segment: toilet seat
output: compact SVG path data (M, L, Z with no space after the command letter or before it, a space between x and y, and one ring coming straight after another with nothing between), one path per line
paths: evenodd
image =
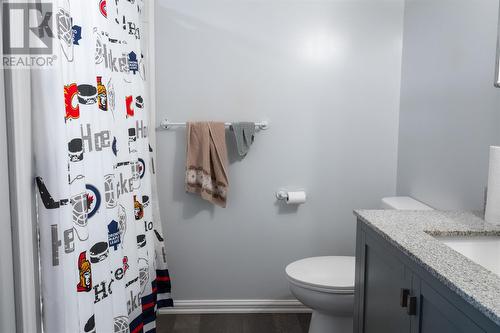
M350 294L354 293L355 258L350 256L323 256L321 257L314 257L302 259L289 264L286 268L287 277L290 282L301 287L327 293Z

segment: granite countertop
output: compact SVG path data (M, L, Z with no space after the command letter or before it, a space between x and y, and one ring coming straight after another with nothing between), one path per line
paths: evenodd
M467 212L421 211L383 210L354 210L355 215L384 238L394 245L413 260L454 291L474 307L483 313L500 326L500 277L465 257L431 236L500 236L500 226L496 226L486 223L477 213Z

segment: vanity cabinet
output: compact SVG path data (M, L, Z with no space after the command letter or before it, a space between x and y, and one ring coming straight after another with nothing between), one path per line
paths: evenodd
M451 333L500 332L499 327L491 320L468 303L380 235L362 221L358 219L356 242L356 267L354 329L354 333Z

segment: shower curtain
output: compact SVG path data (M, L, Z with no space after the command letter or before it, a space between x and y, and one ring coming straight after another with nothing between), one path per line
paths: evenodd
M54 0L53 5L54 33L54 63L48 68L32 70L32 89L35 147L36 182L38 189L38 218L41 278L42 307L44 331L49 333L98 332L154 332L156 311L158 307L172 306L169 275L166 264L166 253L153 184L155 169L153 149L150 139L153 130L148 121L148 92L145 88L147 56L143 26L145 8L142 0Z

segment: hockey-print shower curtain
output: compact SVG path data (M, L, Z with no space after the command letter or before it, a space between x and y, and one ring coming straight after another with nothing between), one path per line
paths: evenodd
M153 150L149 138L152 133L148 120L148 93L145 88L146 62L141 24L144 6L143 0L53 0L54 35L54 62L51 67L32 71L32 89L35 147L36 182L38 190L38 222L40 250L42 308L44 329L46 333L101 332L154 332L156 308L172 305L164 242L152 186L155 168Z

